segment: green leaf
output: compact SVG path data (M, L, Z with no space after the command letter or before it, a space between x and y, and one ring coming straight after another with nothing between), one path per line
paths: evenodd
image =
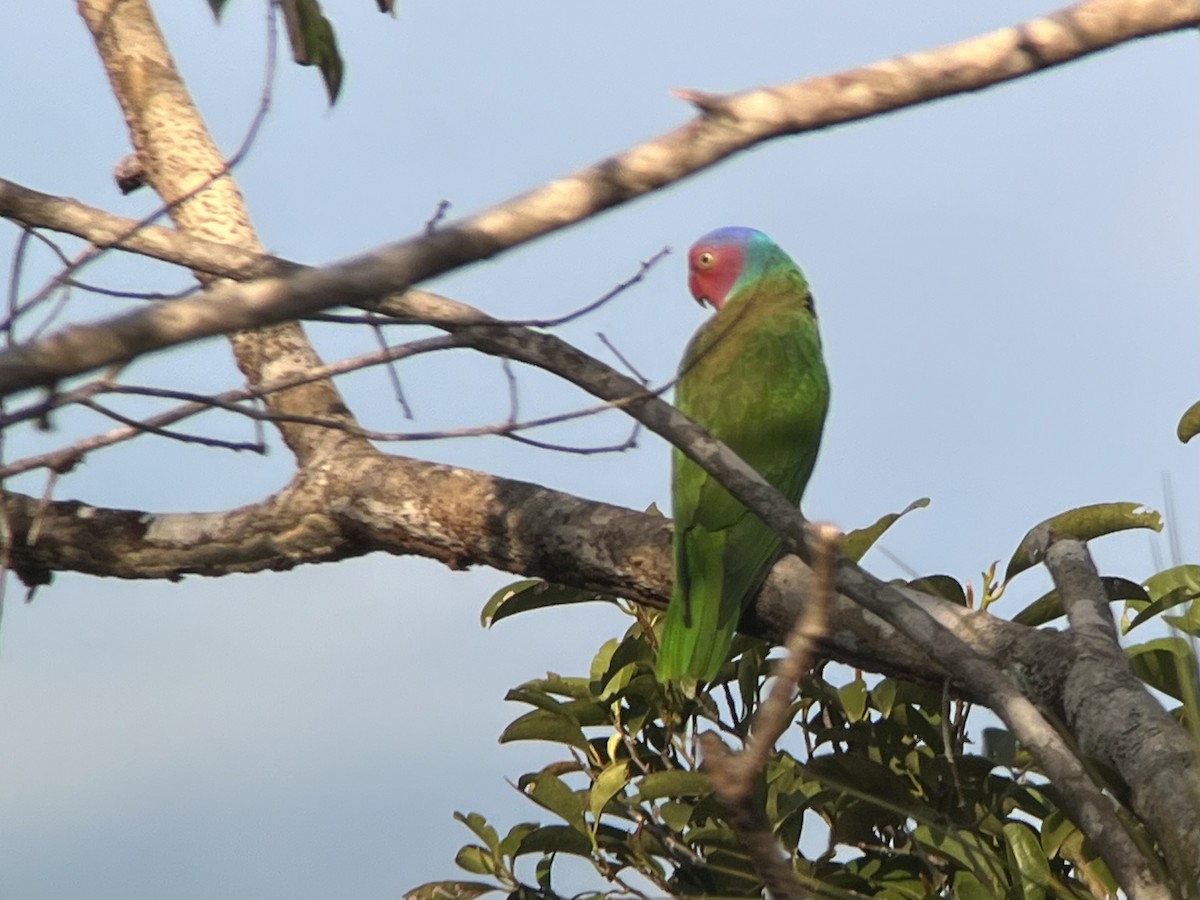
M767 651L761 642L756 642L745 650L739 658L737 664L737 681L742 707L740 715L744 718L750 718L758 702L759 676L762 671Z
M806 777L819 781L821 785L835 788L860 800L868 807L868 828L878 824L885 815L884 810L899 817L925 818L927 811L922 801L913 796L911 783L908 778L893 771L885 764L866 757L845 753L813 756L802 768Z
M514 825L500 842L497 849L501 856L509 858L515 858L519 848L526 837L540 827L538 823L527 822Z
M338 48L336 37L331 23L323 14L317 0L285 0L281 6L286 24L294 61L303 66L316 65L321 72L331 106L337 101L344 72L344 64Z
M1188 607L1184 615L1180 616L1164 614L1161 619L1176 631L1185 633L1193 637L1200 637L1200 604L1193 602Z
M1037 834L1026 823L1013 821L1005 824L1002 830L1010 860L1010 869L1015 868L1020 878L1014 879L1021 886L1023 900L1043 900L1047 895L1046 889L1053 881L1048 861L1041 848Z
M455 862L461 868L474 874L495 874L498 868L492 855L484 848L477 845L466 845L461 848L455 858Z
M1196 679L1196 661L1187 640L1177 637L1164 637L1126 648L1132 672L1148 685L1180 701L1184 702L1186 689L1183 678Z
M676 832L682 832L690 822L692 814L694 808L692 804L675 801L667 801L659 806L659 812L666 826Z
M623 640L611 639L604 644L592 662L590 688L593 695L598 701L608 701L623 691L641 671L650 669L653 659L653 652L649 644L639 632L633 632Z
M1037 599L1013 617L1013 622L1032 627L1037 627L1064 615L1061 600L1056 590L1051 590ZM1115 576L1102 576L1101 580L1110 601L1133 600L1147 599L1147 593L1142 586L1127 579Z
M950 830L944 826L921 823L912 832L915 840L929 851L952 860L963 867L966 872L959 872L955 879L955 897L966 897L984 896L991 898L1003 896L1001 874L1005 868L991 846L974 832L960 829ZM975 893L977 887L988 891L985 895ZM970 875L965 881L960 882L960 877Z
M551 694L570 698L576 700L590 700L592 696L589 685L589 679L580 677L564 677L554 673L548 673L546 677L541 679L532 679L519 686L518 690L527 690L547 694Z
M592 692L594 696L598 692L597 684L611 667L613 657L621 642L616 638L611 638L602 644L592 660L589 672Z
M446 880L425 883L408 891L402 895L403 900L472 900L485 894L501 890L498 886L482 882Z
M962 586L957 580L950 576L942 574L935 574L910 581L906 584L910 588L939 597L961 606L967 606L967 600L965 592Z
M481 624L486 628L505 618L521 613L547 607L597 601L614 602L613 598L598 593L551 583L538 579L525 579L507 586L494 593L485 604L481 612Z
M1200 565L1190 564L1185 564L1172 567L1157 573L1146 579L1145 586L1149 599L1156 601L1182 589L1196 593L1200 593Z
M569 825L582 833L587 833L581 798L564 782L554 774L543 771L534 776L526 792L535 802L559 816Z
M535 686L531 687L526 683L507 692L505 696L505 701L520 702L525 703L538 708L570 718L574 718L566 710L566 703L546 693Z
M1188 407L1177 425L1177 436L1181 442L1186 443L1193 437L1200 432L1200 400Z
M986 727L982 729L983 756L994 764L1002 766L1012 766L1016 759L1016 741L1014 735L1005 728Z
M1040 537L1041 529L1048 528L1052 534L1072 537L1083 541L1129 529L1144 528L1161 531L1162 523L1160 514L1137 503L1127 502L1115 502L1089 505L1072 509L1051 517L1029 531L1023 538L1008 564L1005 575L1006 582L1035 564L1031 550Z
M1041 827L1041 846L1043 854L1048 858L1053 858L1060 855L1060 849L1067 837L1077 830L1073 823L1068 820L1061 811L1055 809L1049 813L1043 821Z
M496 851L499 844L499 838L494 828L488 824L484 816L476 812L465 814L455 811L454 818L467 826L486 846L490 851Z
M673 798L691 796L703 796L712 793L712 785L707 775L697 771L667 770L648 774L640 779L637 786L639 799L644 802L666 797Z
M541 827L524 838L517 853L517 857L531 853L565 853L577 856L590 857L593 849L592 844L587 835L573 828L563 825L550 825Z
M1154 601L1141 608L1127 628L1127 632L1132 631L1147 620L1156 617L1159 613L1197 598L1200 594L1200 565L1178 565L1146 580L1146 596L1153 596ZM1180 581L1184 581L1176 587L1163 591L1163 584ZM1171 578L1163 578L1159 582L1153 581L1160 576L1176 576Z
M995 900L998 895L995 890L984 885L976 875L969 871L960 870L955 872L953 880L953 890L952 895L959 900Z
M867 708L868 691L865 680L858 678L838 689L838 693L842 708L848 721L852 723L860 721L865 716Z
M1104 887L1109 895L1116 896L1117 885L1115 880L1104 862L1079 830L1074 830L1067 835L1060 848L1060 855L1074 864L1088 883Z
M536 709L519 717L507 726L499 738L499 743L504 743L523 740L542 740L576 747L586 751L589 744L578 722L566 716L543 709Z
M628 763L624 761L619 761L611 764L605 768L595 780L589 793L589 808L594 824L598 826L602 812L609 801L622 792L625 787L629 782Z
M545 854L538 860L535 872L537 881L540 889L548 896L553 895L551 877L554 858L553 854Z
M893 679L884 678L871 689L872 705L886 718L890 716L896 700L897 685Z
M1194 601L1200 596L1200 565L1187 564L1170 567L1151 576L1144 582L1149 602L1128 602L1122 621L1123 633L1165 611L1183 603L1190 603L1182 616L1162 615L1162 620L1172 627L1190 634L1200 633L1200 609ZM1129 620L1130 611L1137 612L1133 619Z
M883 516L870 526L850 531L844 535L841 544L842 552L845 557L855 562L859 561L876 541L899 519L913 510L927 507L930 503L930 498L921 498L914 501L898 513L891 513Z

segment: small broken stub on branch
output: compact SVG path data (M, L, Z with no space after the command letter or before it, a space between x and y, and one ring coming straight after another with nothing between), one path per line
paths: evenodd
M117 162L113 170L113 176L118 188L123 195L128 195L145 185L145 171L137 154L131 152Z
M694 105L702 112L709 115L717 115L727 113L728 105L726 95L712 93L695 89L681 88L676 88L669 91L672 95Z

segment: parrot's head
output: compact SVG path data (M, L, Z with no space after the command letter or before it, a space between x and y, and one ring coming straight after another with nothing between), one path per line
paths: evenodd
M753 268L757 249L775 246L762 232L747 227L725 227L706 234L693 244L688 253L689 278L688 285L693 296L700 305L708 304L719 311L737 283Z

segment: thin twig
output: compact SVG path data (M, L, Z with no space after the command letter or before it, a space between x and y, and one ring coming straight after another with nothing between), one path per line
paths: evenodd
M512 367L511 360L505 357L500 358L502 370L505 375L509 398L509 410L508 421L514 423L519 419L519 393L517 380Z
M36 545L41 533L47 510L52 500L53 491L59 476L58 472L51 470L48 474L43 491L36 509L25 540L26 545L30 547Z
M411 421L414 417L412 410L406 399L405 395L394 360L390 360L384 365L392 385L395 398L400 407L405 418ZM382 328L384 322L381 317L374 313L369 313L367 319L380 350L387 351L388 344Z
M642 281L650 270L671 252L669 247L664 246L647 260L640 263L637 272L626 280L621 282L590 303L558 317L545 319L514 320L508 324L537 328L551 328L560 326L584 317L610 302L622 293Z
M77 272L109 251L114 244L120 244L173 209L199 195L217 181L230 173L246 158L269 111L277 61L276 21L273 2L268 7L266 60L264 78L257 107L246 133L234 154L213 174L204 179L196 187L169 201L162 204L148 215L137 221L111 243L101 246L92 245L80 253L34 295L14 311L16 315L41 302L55 289Z
M5 332L7 342L11 347L15 342L15 336L14 332L15 318L14 312L18 303L21 275L31 235L35 233L33 229L27 226L22 226L20 235L17 240L9 275L7 302L8 314L4 322L0 327Z
M436 230L438 226L445 218L448 212L451 207L451 203L445 199L440 199L434 212L425 223L424 230L426 235L432 235Z
M182 299L203 290L203 286L199 284L192 284L177 291L166 293L160 292L130 291L104 287L72 278L63 279L63 284L77 288L87 293L110 297L116 299L131 299L156 302Z
M632 376L644 385L648 385L649 381L608 338L603 332L597 332L597 337L614 355Z
M265 447L261 444L233 441L182 432L153 425L124 415L92 399L81 401L81 405L119 423L143 432L187 444L192 444L236 451L252 451L260 454L265 452Z
M770 896L782 900L805 897L807 892L791 867L789 858L778 844L763 810L754 802L753 785L789 721L789 711L800 678L808 667L813 641L823 632L827 606L834 597L835 566L841 534L832 524L809 525L814 570L818 576L817 588L792 629L786 642L786 654L777 667L771 689L755 715L748 740L742 753L732 753L713 731L700 735L705 771L710 775L715 793L727 811L729 822L749 855Z

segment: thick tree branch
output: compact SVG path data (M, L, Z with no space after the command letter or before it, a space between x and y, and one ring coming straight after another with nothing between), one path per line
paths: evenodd
M43 193L0 177L0 216L34 228L44 228L80 237L99 247L115 247L175 264L210 275L243 281L270 276L284 276L306 267L298 263L156 225L142 225L133 219L108 212L73 199Z
M51 385L66 377L188 341L291 320L340 303L361 304L518 245L675 182L766 140L862 119L953 94L977 90L1079 58L1126 41L1198 25L1200 10L1192 0L1086 0L1059 12L938 49L914 53L842 73L726 96L684 92L702 111L697 118L682 127L438 231L387 246L348 261L242 286L216 285L203 296L152 307L94 325L71 326L48 337L0 353L0 397L36 386ZM133 59L127 66L116 53L121 36L115 29L97 33L103 48L108 41L114 52L107 54L115 88L134 86L149 70L139 67L141 37L134 34L129 45ZM100 29L113 0L80 0L95 29ZM160 146L145 163L153 182L155 160L165 159ZM220 171L216 157L200 173ZM135 115L127 109L136 138L140 130ZM192 187L181 181L171 187Z
M1163 845L1166 858L1180 876L1200 885L1200 790L1194 749L1186 733L1149 694L1132 672L1119 644L1108 598L1086 544L1075 538L1058 536L1043 528L1036 551L1049 569L1068 616L1074 661L1062 690L1062 718L1084 746L1109 745L1104 757L1111 759L1132 788L1131 805ZM1121 710L1121 728L1103 728L1095 710Z
M169 205L168 212L179 231L255 251L262 252L240 194L230 176L221 174L226 166L185 87L146 0L77 0L79 11L92 34L114 94L124 113L133 144L148 182ZM302 372L321 364L299 324L275 319L270 329L247 334L226 330L238 364L252 386L290 372ZM264 400L270 409L285 416L321 415L351 420L332 382L326 379L274 394ZM282 419L276 423L286 443L303 463L335 451L345 445L367 446L367 441L346 431L309 427ZM177 302L204 301L204 295L150 308L146 312L169 309Z

